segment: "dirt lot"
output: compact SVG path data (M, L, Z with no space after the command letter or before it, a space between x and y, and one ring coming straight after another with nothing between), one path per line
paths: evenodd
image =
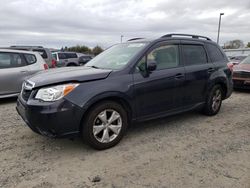
M77 188L86 187L187 187L229 187L236 188L250 187L250 92L235 92L230 99L224 101L221 111L216 117L206 117L196 112L192 112L172 117L135 125L134 127L129 129L127 134L120 144L113 148L105 151L96 151L84 145L80 139L73 140L63 139L56 140L43 137L32 132L24 123L15 111L15 100L0 100L0 187L31 187L38 188L61 187L73 187Z

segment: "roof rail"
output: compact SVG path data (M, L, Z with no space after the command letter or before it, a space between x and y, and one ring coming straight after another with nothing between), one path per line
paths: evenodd
M186 34L182 34L170 33L172 34L167 34L161 37L162 38L168 37L179 36L186 36L197 39L203 38L203 39L211 41L211 39L207 37L198 35Z
M132 41L136 40L145 39L143 38L133 38L126 41Z
M9 46L12 48L21 48L19 47L24 48L43 48L43 46L26 46L18 45Z

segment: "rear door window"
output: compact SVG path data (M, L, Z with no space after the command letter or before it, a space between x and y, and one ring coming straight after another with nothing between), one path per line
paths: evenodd
M48 58L48 56L45 50L43 49L33 49L34 52L38 52L42 57L44 59Z
M224 56L219 48L215 45L211 44L207 44L206 46L207 46L208 53L211 60L213 62L223 61L224 60Z
M65 53L65 56L68 58L66 59L74 58L78 58L76 53Z
M67 59L66 55L64 54L66 53L58 53L58 58L61 59Z
M201 45L182 45L182 50L183 56L185 63L187 66L190 65L205 64L209 61L207 61L207 57L206 52L203 46Z
M16 53L12 53L0 52L0 69L9 68L21 67L26 65L22 58L20 54Z

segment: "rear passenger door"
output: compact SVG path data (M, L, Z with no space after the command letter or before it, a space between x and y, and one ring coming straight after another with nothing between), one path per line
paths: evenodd
M78 57L76 53L65 53L66 56L68 60L68 65L79 65L79 61Z
M182 41L181 47L182 53L182 59L185 65L185 72L186 76L185 87L185 91L184 95L185 95L184 101L185 105L193 105L199 103L204 102L206 93L206 90L208 82L210 76L214 71L214 65L208 61L208 57L204 46L204 43L197 42L197 43L186 41Z
M0 52L0 95L4 95L18 93L21 89L22 83L26 77L29 73L29 69L27 65L23 55L18 53L2 52Z

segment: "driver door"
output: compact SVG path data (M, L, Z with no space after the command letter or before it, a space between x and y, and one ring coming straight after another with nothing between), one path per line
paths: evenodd
M161 43L154 46L140 61L137 66L137 69L133 75L134 83L134 92L135 92L137 115L138 119L142 118L145 119L160 115L176 109L182 105L183 96L185 79L185 70L180 60L179 41L168 43ZM148 74L146 72L145 74L147 61L153 61L157 63L157 69Z

